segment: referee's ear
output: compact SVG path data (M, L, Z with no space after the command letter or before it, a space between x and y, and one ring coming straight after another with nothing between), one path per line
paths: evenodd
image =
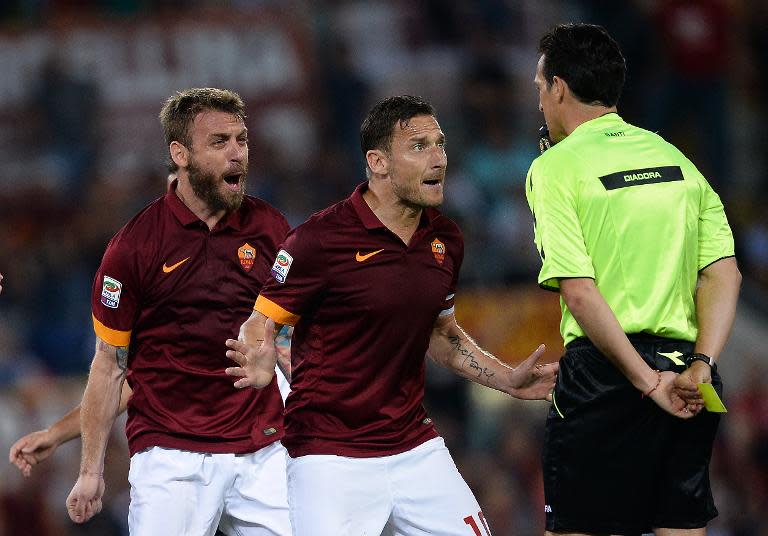
M566 92L570 93L570 89L566 81L559 77L555 75L552 80L549 90L556 103L562 103L565 97Z
M378 149L373 149L366 152L366 162L372 174L377 175L387 175L389 171L389 160L386 154L382 151Z

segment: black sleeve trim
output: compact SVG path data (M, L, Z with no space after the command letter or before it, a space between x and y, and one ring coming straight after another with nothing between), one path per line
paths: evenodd
M710 266L720 261L721 260L729 258L735 258L735 255L728 255L730 256L725 256L717 259L706 265L698 270L698 272L700 272L704 270Z
M566 277L550 277L547 281L554 279L558 279L558 285L561 280L570 279L590 279L594 281L594 277L582 276L570 276ZM560 286L556 287L548 285L544 283L540 283L539 287L544 290L553 292L560 293Z

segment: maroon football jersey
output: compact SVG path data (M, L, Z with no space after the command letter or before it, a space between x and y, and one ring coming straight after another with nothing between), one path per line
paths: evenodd
M226 215L212 231L177 198L174 185L170 192L144 209L118 232L108 246L93 284L92 305L95 330L100 339L118 347L130 343L127 379L134 393L129 401L126 431L131 454L155 446L210 453L251 453L283 436L282 403L275 381L263 390L233 388L233 380L224 373L225 368L234 364L226 356L225 339L238 337L239 327L250 315L254 300L268 274L279 244L290 227L281 213L261 200L246 195L239 210Z
M452 311L456 284L463 255L463 239L458 226L434 209L424 209L418 229L407 246L377 218L361 196L368 184L363 184L347 199L319 213L290 233L285 240L254 308L281 323L295 325L292 342L292 383L286 406L286 435L283 442L292 457L310 454L332 454L355 457L374 457L404 452L438 435L423 406L425 357L434 324L439 314Z

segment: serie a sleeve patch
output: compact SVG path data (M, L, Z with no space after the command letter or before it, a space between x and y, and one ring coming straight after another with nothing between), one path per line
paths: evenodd
M101 296L101 303L107 307L115 309L118 308L122 289L122 283L116 279L104 274L103 278Z
M293 260L293 257L288 252L281 248L278 253L275 261L271 269L271 274L277 282L283 283L285 282Z

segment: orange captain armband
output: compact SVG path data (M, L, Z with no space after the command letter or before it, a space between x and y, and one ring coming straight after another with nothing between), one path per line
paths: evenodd
M103 324L92 314L94 330L97 336L106 343L116 347L125 347L129 345L131 337L131 331L123 331L111 329Z
M301 316L292 313L284 309L274 302L260 295L259 295L254 305L254 310L272 319L277 323L291 326L295 326Z

